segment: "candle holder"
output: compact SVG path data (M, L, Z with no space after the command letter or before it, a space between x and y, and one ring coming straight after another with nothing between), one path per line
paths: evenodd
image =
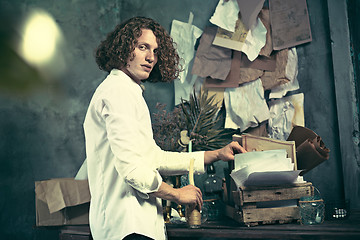
M200 228L201 226L201 215L200 211L193 206L188 205L187 207L186 205L185 215L186 213L186 219L189 227L192 228Z
M164 219L165 223L170 223L171 215L171 206L166 206L165 209L165 214Z

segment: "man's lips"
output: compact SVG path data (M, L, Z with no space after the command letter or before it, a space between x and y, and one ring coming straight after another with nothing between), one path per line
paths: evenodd
M144 65L141 65L145 71L150 72L151 72L152 68L152 66L147 64L142 64Z

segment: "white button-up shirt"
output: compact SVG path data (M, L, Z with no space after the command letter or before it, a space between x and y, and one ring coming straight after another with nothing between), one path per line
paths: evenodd
M164 224L161 200L148 194L158 190L162 181L160 174L167 175L185 174L189 168L190 158L195 158L194 170L198 172L204 172L204 152L184 153L167 152L160 149L154 141L150 116L148 108L143 96L141 87L122 71L114 69L98 87L93 96L86 115L84 123L89 186L91 195L90 212L90 226L92 235L95 240L102 240L121 239L132 233L138 233L156 239L165 239Z

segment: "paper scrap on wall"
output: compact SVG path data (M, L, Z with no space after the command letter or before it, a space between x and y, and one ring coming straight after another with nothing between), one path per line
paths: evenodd
M273 100L269 102L270 116L268 123L268 129L269 137L280 140L286 140L291 132L294 126L304 126L304 110L303 106L304 100L304 95L301 93L279 99Z
M292 48L288 50L288 54L286 66L285 71L285 78L289 81L283 84L281 84L275 87L271 88L271 92L269 96L269 98L280 98L286 95L288 92L298 90L299 88L299 84L297 79L298 71L298 60L296 48Z
M179 55L182 60L181 64L184 70L179 74L179 78L174 81L175 89L175 106L181 102L181 98L188 100L193 87L195 81L198 77L191 74L191 68L193 63L193 59L195 55L195 51L194 47L197 40L202 34L202 30L192 24L193 15L190 12L189 22L187 23L181 22L177 20L173 20L170 34L174 41L177 45L177 50Z
M239 8L241 14L241 18L245 26L249 29L254 24L255 24L257 17L260 11L263 7L265 0L250 0L252 1L246 0L237 0Z
M267 29L259 18L257 18L257 20L255 24L251 27L246 37L245 42L241 50L242 52L246 54L249 60L252 61L257 58L261 50L265 45L266 41L266 37Z
M215 37L217 29L216 27L206 27L200 39L200 42L195 56L194 63L192 69L192 73L201 77L209 77L221 80L225 80L230 71L231 63L232 53L230 49L217 46L213 45L212 43Z
M275 87L285 83L289 82L289 79L287 79L286 74L286 69L288 57L288 49L282 49L284 50L272 52L275 56L276 60L276 66L275 71L264 71L264 74L260 77L263 83L264 89L267 90L272 89Z
M309 20L308 11L307 7L306 0L269 0L270 19L271 23L272 33L273 46L274 50L279 50L291 47L312 41L312 37Z
M219 0L218 4L213 15L210 19L210 22L215 25L223 29L232 32L236 31L235 30L235 24L238 18L239 7L237 1L235 0L223 1L225 0Z
M231 128L236 129L240 128L240 131L243 131L250 127L255 127L265 120L269 119L269 110L264 97L264 90L260 79L244 84L237 88L226 88L225 91L224 96L226 111L225 128Z
M267 31L266 28L260 19L258 18L255 24L248 30L239 18L236 22L236 28L235 32L230 32L220 28L219 27L213 43L213 44L219 46L232 49L237 51L241 51L245 53L248 57L251 62L258 56L261 49L265 46L266 40L266 35Z

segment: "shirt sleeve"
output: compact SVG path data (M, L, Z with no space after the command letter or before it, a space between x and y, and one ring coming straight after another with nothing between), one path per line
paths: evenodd
M161 185L162 179L158 171L152 167L152 163L143 159L138 150L139 146L138 140L140 136L136 116L136 108L134 104L128 104L140 100L133 97L133 94L127 93L130 91L117 91L109 90L100 102L101 102L99 111L105 121L107 136L111 150L115 157L114 165L120 177L137 191L140 197L147 199L149 193L157 191Z
M144 126L142 122L139 122L139 114L144 114L149 117L149 113L141 93L136 93L126 90L115 89L106 90L106 95L102 94L102 98L97 107L97 110L105 121L107 138L109 142L111 150L115 157L114 164L119 176L123 178L125 182L135 189L140 197L147 199L149 193L157 192L162 182L162 178L160 174L165 175L178 175L187 173L189 171L190 159L195 158L194 167L195 172L204 173L204 152L182 153L162 151L156 144L152 136L151 124ZM142 139L144 135L140 131L149 132L146 140ZM146 149L146 158L144 158L144 152L139 153L139 148Z
M197 173L201 173L201 174L205 172L204 163L204 151L190 152L192 153L184 152L171 152L165 151L159 150L161 151L152 151L152 153L158 154L152 158L156 159L157 169L161 174L165 176L180 175L185 174L189 172L190 164L190 160L194 158L194 172Z

